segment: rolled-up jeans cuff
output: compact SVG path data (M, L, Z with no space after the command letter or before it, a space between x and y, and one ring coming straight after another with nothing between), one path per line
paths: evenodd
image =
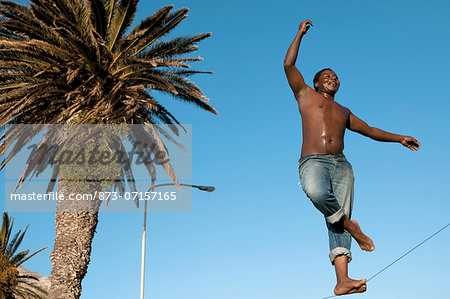
M351 253L349 249L342 247L336 247L330 252L329 257L332 265L334 265L334 259L337 257L342 255L346 255L348 257L348 261L349 263L352 259Z
M331 215L327 217L326 216L326 220L332 224L339 222L344 215L345 215L343 207L342 209L341 207L338 211Z

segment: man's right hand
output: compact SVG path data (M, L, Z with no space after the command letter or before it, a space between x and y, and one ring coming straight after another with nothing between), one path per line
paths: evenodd
M302 35L306 34L310 27L313 26L314 26L310 20L306 20L302 22L301 23L299 26L299 33L303 34Z

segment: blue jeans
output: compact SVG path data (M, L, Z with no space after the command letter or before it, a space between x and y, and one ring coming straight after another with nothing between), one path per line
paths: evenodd
M310 154L302 157L299 161L299 175L302 188L315 207L325 216L329 237L330 252L329 257L332 264L337 256L344 255L348 256L348 262L352 259L350 250L351 244L351 234L345 230L339 222L345 214L350 219L352 210L354 190L354 179L352 167L343 154Z

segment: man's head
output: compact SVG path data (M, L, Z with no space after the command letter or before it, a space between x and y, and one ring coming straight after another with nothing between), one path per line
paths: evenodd
M338 91L340 84L340 82L337 76L334 71L329 68L325 68L318 72L314 77L313 82L315 91L328 93L329 94L333 95Z

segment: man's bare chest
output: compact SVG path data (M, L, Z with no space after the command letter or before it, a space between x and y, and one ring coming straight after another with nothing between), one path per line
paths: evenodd
M301 113L303 119L309 122L320 122L329 124L333 124L343 126L347 123L349 115L349 110L336 102L324 99L315 99L303 107L300 107Z

